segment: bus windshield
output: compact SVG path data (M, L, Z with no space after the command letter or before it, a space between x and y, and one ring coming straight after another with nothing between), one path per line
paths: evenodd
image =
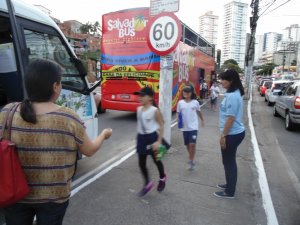
M58 36L53 35L45 33L42 33L30 30L25 29L24 31L26 44L28 51L29 62L35 59L41 58L48 59L52 60L58 63L63 69L63 74L62 83L68 86L68 84L74 86L78 89L84 89L84 84L80 76L78 76L78 71L72 62L70 55Z

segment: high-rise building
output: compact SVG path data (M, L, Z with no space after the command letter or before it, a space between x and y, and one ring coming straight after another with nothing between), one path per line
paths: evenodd
M274 32L264 33L264 47L263 51L267 53L272 53L276 51L277 51L278 45L282 38L282 34L281 34Z
M203 15L199 17L199 31L200 35L206 39L206 40L212 44L217 45L218 27L218 16L215 15L214 16L212 11L208 11Z
M295 25L291 25L290 28L290 41L300 41L300 26L297 24L293 24Z
M224 16L222 48L222 59L221 57L222 64L229 59L234 59L238 63L241 68L244 68L245 57L246 45L246 33L247 15L248 5L240 0L235 0L231 2L224 5Z
M282 40L285 41L300 41L300 26L298 24L294 24L289 27L285 27L287 28L283 29L283 35Z
M282 35L283 33L282 37L282 41L288 41L290 38L290 27L285 27L287 28L283 29Z
M259 58L261 58L263 54L264 44L264 36L262 35L256 35L255 42L255 47L254 60L254 64L257 64L259 60Z

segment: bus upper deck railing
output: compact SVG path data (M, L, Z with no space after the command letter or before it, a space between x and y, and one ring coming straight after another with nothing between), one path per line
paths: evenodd
M182 36L181 41L186 44L190 46L195 47L200 51L212 57L214 57L215 51L215 45L214 45L210 43L206 40L199 34L197 33L185 24L181 22L182 26Z

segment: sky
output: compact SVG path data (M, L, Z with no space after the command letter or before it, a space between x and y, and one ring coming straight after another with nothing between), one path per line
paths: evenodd
M22 0L34 5L41 5L52 11L52 16L62 21L69 20L77 20L83 23L90 22L94 22L98 21L101 25L101 18L102 14L129 8L144 7L150 7L150 0L85 0L81 1L75 0ZM180 3L179 10L176 14L179 19L197 32L199 24L198 17L209 11L213 11L213 14L219 16L219 29L218 34L219 37L218 46L221 42L224 4L233 1L231 0L181 0ZM270 13L266 14L259 18L257 27L256 34L263 34L269 32L275 32L282 33L282 30L292 24L300 24L300 0L290 0L289 2ZM240 0L249 5L248 19L250 16L251 10L250 6L251 0ZM262 7L265 2L269 2L272 0L260 0ZM247 25L247 32L250 33L249 22ZM288 0L277 0L277 2L284 2Z

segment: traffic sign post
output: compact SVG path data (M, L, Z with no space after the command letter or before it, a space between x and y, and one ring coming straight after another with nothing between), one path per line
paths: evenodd
M152 18L150 22L148 36L147 41L150 48L153 52L160 56L160 69L159 92L159 107L162 113L164 120L164 137L169 143L171 139L171 127L172 105L172 96L173 74L173 52L177 46L180 40L181 36L181 26L180 22L176 16L172 13L168 13L164 12Z
M173 58L172 54L170 54L166 56L161 56L160 63L160 70L159 91L159 107L162 113L164 120L164 137L170 144L171 138L171 128L172 106L172 96L173 74Z

